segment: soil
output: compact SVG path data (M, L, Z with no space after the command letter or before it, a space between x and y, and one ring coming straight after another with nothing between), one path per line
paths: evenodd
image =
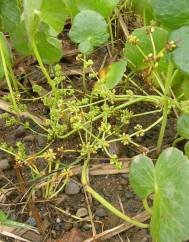
M88 209L84 190L80 182L80 175L71 177L81 189L75 194L69 194L63 191L55 198L45 201L39 189L34 198L36 207L41 215L46 232L43 236L34 237L33 233L29 239L30 242L51 241L67 241L71 242L82 241L92 236L92 228L88 216L80 222L75 216L80 208L84 208ZM31 212L25 207L27 198L27 190L33 183L28 183L26 191L22 192L18 189L18 183L15 165L13 158L2 151L0 153L0 160L8 160L9 167L0 173L0 187L10 191L2 197L0 193L0 209L7 212L10 219L21 222L28 223L33 226L36 226L36 222L33 218ZM128 180L128 174L123 174L94 176L90 176L90 183L93 188L116 207L122 210L131 217L141 213L143 210L142 202L135 196L130 188ZM47 140L42 136L23 129L20 124L10 128L6 128L4 121L0 118L0 142L6 142L14 147L17 141L22 141L25 145L28 154L32 154L41 150L46 144ZM40 83L44 88L48 88L33 58L20 59L20 57L16 56L17 63L15 66L15 73L19 76L23 83L27 88L31 88L32 83ZM91 200L89 195L89 201L96 231L97 234L120 225L123 221L104 208L95 200ZM75 75L76 71L81 71L81 66L75 65L75 57L70 52L78 53L78 50L65 39L63 39L67 54L62 61L63 68L67 71L67 75L71 76L75 88L78 88L79 75ZM132 228L105 241L109 242L150 242L151 240L148 230L144 230L135 228ZM160 126L157 126L142 137L136 139L137 143L149 150L149 153L152 158L156 157L155 149L159 132ZM131 158L141 152L134 147L130 146L126 148L121 145L116 143L112 148L119 154L119 158L126 159ZM164 147L170 146L175 137L176 120L173 114L169 118L164 141ZM148 116L132 119L132 123L128 128L128 132L132 132L135 125L140 124L145 128L158 118L158 115L150 115ZM41 115L48 116L48 110L39 102L32 102L26 101L29 111L36 115ZM51 148L55 149L61 145L67 148L74 147L78 148L79 140L77 136L73 136L65 141L57 140L52 144ZM98 70L108 52L107 47L102 47L91 56L95 63L95 68ZM133 105L132 110L136 113L152 110L152 106L141 104L143 105ZM61 163L66 164L70 164L75 161L78 155L71 154L60 158ZM105 164L109 161L99 153L94 160L94 164ZM24 179L28 182L31 178L29 169L22 167ZM8 237L0 236L0 240L9 242L18 240L11 239ZM41 132L40 128L30 121L30 124L35 131ZM5 85L2 89L4 94L8 93ZM121 54L121 49L118 44L117 52ZM107 65L111 61L110 56L107 61ZM42 168L45 164L41 160ZM118 58L117 53L113 58ZM63 209L63 213L58 209ZM92 86L93 82L88 84ZM4 111L0 110L1 114ZM81 160L80 165L83 165ZM27 78L25 76L29 74ZM26 98L29 98L26 94Z

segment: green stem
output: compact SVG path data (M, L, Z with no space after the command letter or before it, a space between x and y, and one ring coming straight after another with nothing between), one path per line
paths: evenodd
M37 47L34 39L32 39L31 42L34 53L39 65L41 69L41 70L46 78L48 82L48 83L52 89L52 90L56 96L57 91L53 81L50 77L44 65L43 64L42 60Z
M147 200L148 199L145 199L141 202L143 202L143 205L146 211L151 215L152 215L152 210L149 206Z
M163 141L164 136L167 123L168 114L169 108L169 103L170 89L172 81L175 75L174 76L173 71L174 67L172 63L170 61L168 68L166 80L165 85L164 99L163 114L163 118L160 132L157 144L157 153L160 153L161 148Z
M0 42L0 52L3 65L3 68L4 70L7 83L10 93L12 101L15 111L18 111L18 108L15 97L11 84L10 77L9 79L9 74L5 58L1 44Z
M145 224L132 219L126 215L124 214L113 206L106 200L101 196L94 190L88 184L87 178L87 174L89 162L89 158L85 160L82 171L82 178L81 178L83 186L85 187L86 191L90 193L93 197L105 207L117 216L127 222L138 227L143 228L147 228L150 226L147 224Z
M84 55L83 65L82 76L83 88L85 93L87 93L86 77L86 63L87 59L86 61L86 55Z
M114 40L112 28L111 21L110 17L108 20L108 24L110 36L112 48L113 51L114 49L115 46L114 45Z
M180 138L175 139L173 143L172 144L173 148L174 147L180 142L186 139L182 137L178 137Z

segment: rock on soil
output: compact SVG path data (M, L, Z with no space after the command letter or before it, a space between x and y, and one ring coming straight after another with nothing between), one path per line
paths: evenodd
M65 193L68 195L74 195L79 193L80 191L80 186L73 180L71 180L66 184L65 189Z
M6 170L10 168L9 160L7 159L3 159L1 160L0 161L0 171Z
M80 218L83 218L87 216L88 214L88 212L86 208L79 208L77 211L76 216Z
M96 209L95 214L97 216L101 218L108 216L107 215L107 214L104 208L99 207L99 208Z

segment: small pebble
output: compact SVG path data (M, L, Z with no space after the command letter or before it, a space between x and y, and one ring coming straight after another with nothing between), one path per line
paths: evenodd
M121 175L124 179L128 179L129 177L129 175L125 173L126 174L121 174Z
M134 195L132 195L134 194L129 191L126 191L126 198L129 199L133 198Z
M1 160L0 161L0 171L6 170L10 168L9 160L7 159L3 159Z
M23 140L23 141L28 142L33 142L35 140L35 136L31 135L28 135L24 137Z
M87 231L91 230L91 224L86 223L83 227L84 230Z
M80 191L80 187L75 181L71 180L66 184L65 191L65 193L68 195L74 195L79 193Z
M57 218L56 221L56 223L61 223L61 219L59 218Z
M16 129L15 134L15 138L20 138L24 136L26 132L26 131L22 125L21 125Z
M97 216L101 218L108 216L107 215L107 214L104 208L99 207L99 208L96 209L95 214Z
M30 225L34 227L36 226L36 222L34 218L33 217L29 217L25 223Z
M46 145L47 143L47 138L44 136L40 135L39 134L37 138L38 144L41 148L42 147Z
M67 221L64 225L64 230L66 231L70 231L72 229L73 225L70 221L70 223L68 222Z
M76 216L80 218L83 218L87 216L88 214L88 212L86 208L79 208L76 213Z

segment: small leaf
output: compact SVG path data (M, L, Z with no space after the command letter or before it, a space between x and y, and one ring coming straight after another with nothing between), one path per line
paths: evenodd
M173 60L178 68L182 71L188 74L189 74L189 48L188 44L189 32L189 26L184 26L176 30L171 33L170 40L174 41L176 43L177 47L173 52L172 54L173 58Z
M104 79L104 83L107 87L109 89L113 89L121 80L126 70L127 61L123 60L121 60L112 64L108 67L108 71L105 76Z
M184 149L185 153L188 158L189 158L189 141L185 144Z
M96 12L91 10L84 10L77 14L74 19L72 27L69 33L69 35L72 41L79 44L82 49L80 49L81 53L86 54L90 54L94 47L97 47L105 43L108 39L107 26L106 22L102 16ZM82 48L86 45L86 49ZM90 45L91 43L91 49L90 47L89 49Z
M3 30L6 31L10 32L13 31L16 26L19 22L20 20L20 13L18 5L16 0L1 0L0 3L0 14L3 27Z
M118 4L119 0L76 0L79 10L84 10L88 9L93 10L99 13L106 18L110 16L111 16L112 12L116 6Z
M131 164L130 171L129 180L132 187L135 193L142 199L144 199L151 194L154 190L154 166L152 160L147 157L143 155L138 155L140 156L135 157Z
M177 123L177 133L182 137L186 139L189 139L189 114L184 113L178 118Z
M152 9L153 9L158 20L165 26L171 29L176 29L184 25L185 25L189 24L189 1L187 0L152 0L151 3Z
M57 33L61 32L64 26L65 20L67 19L68 15L68 13L66 9L66 6L63 1L59 0L43 0L40 10L41 12L41 16L42 20L51 26Z

